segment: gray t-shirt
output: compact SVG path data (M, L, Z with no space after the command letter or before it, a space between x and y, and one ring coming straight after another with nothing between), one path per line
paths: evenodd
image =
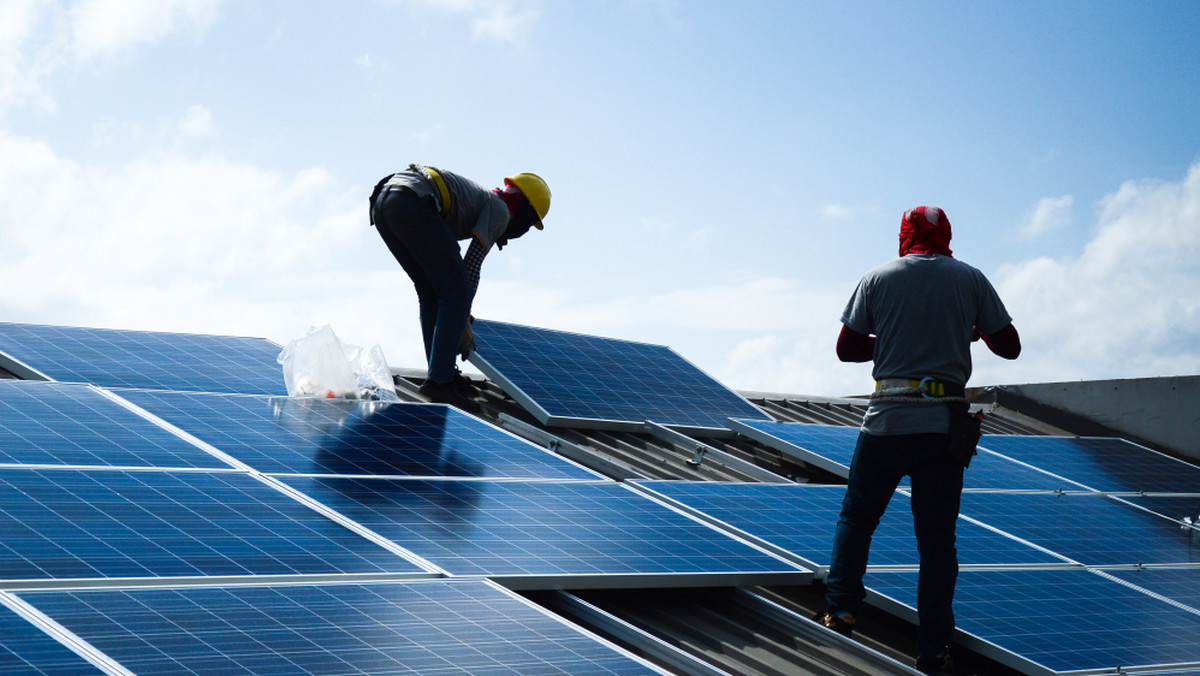
M1006 327L1012 320L992 285L978 269L950 257L930 254L911 254L890 261L865 274L843 312L841 322L852 330L877 337L872 375L877 380L898 378L918 380L929 377L945 382L965 385L972 371L970 348L973 326L986 336ZM874 434L944 433L948 427L949 415L945 406L922 403L881 402L870 405L861 430Z
M439 173L445 182L451 199L450 211L444 218L459 241L475 236L487 252L506 231L510 216L508 208L499 196L475 182L450 172L438 169ZM438 208L442 209L441 198L432 180L418 167L398 172L385 184L385 189L396 186L407 187L419 197L432 195Z

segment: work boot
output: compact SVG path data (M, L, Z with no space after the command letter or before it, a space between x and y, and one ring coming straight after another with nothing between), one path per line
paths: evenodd
M450 384L454 387L454 389L469 398L474 397L478 392L477 387L472 380L464 375L456 369Z
M917 670L925 674L942 674L954 672L954 663L950 653L950 647L947 645L935 653L929 656L922 655L917 658L915 666Z
M850 612L838 612L826 611L828 612L818 613L814 620L820 624L833 631L849 638L852 634L855 626L855 618Z
M418 393L427 397L431 402L449 404L469 413L478 414L483 412L481 406L469 396L463 393L456 385L454 381L447 383L441 383L427 379L418 389Z

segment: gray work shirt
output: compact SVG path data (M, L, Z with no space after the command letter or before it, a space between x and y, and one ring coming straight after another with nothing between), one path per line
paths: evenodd
M996 291L981 271L967 264L947 256L928 254L912 254L890 261L865 274L842 314L842 323L855 332L876 336L872 376L877 380L896 378L919 380L926 377L965 386L972 370L970 347L973 326L986 336L1001 330L1012 321ZM926 403L879 402L870 404L861 429L872 434L946 433L949 422L948 407Z
M506 231L510 216L508 208L499 196L475 182L448 171L437 169L445 182L451 199L450 209L445 219L456 239L461 241L474 236L484 248L485 254ZM384 190L394 187L405 187L413 191L418 197L433 196L437 209L442 210L441 198L433 181L418 167L411 167L392 176L384 186Z

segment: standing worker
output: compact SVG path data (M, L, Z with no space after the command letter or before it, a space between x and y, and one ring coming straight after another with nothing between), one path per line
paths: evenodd
M922 205L903 214L899 236L899 258L871 270L861 279L841 318L843 326L835 348L841 362L872 362L876 389L864 418L850 468L847 488L836 530L826 593L827 610L817 618L824 625L849 637L865 594L863 583L872 535L902 477L911 476L911 505L919 554L917 669L929 675L954 669L949 646L955 628L952 603L958 570L955 533L965 469L978 439L978 418L971 418L963 395L972 369L970 343L981 337L992 352L1005 359L1017 359L1021 349L1019 336L998 294L982 272L951 257L951 224L942 209Z
M370 200L371 221L398 262L412 280L418 297L421 328L428 368L426 379L418 391L433 401L451 404L475 413L481 409L471 396L474 388L455 366L455 354L466 357L475 345L470 323L471 305L478 285L482 262L493 245L502 247L534 227L541 230L552 197L546 182L534 173L519 173L504 179L505 187L489 190L464 177L429 166L412 165L408 169L383 178L376 186ZM464 258L460 253L459 240L471 239Z

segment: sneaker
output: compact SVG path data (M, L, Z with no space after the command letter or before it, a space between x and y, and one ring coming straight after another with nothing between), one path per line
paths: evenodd
M457 391L468 397L474 397L478 392L477 387L471 379L463 375L461 372L456 370L453 378L450 383L453 388Z
M441 383L427 379L418 389L418 393L426 397L432 402L449 404L469 413L482 414L482 407L469 396L458 389L453 381L449 383Z
M949 646L942 647L942 649L930 656L918 656L916 663L916 669L925 674L939 674L952 672L954 668L954 663L951 655Z
M855 627L855 618L850 612L827 612L819 613L814 619L820 624L833 631L846 637L850 637Z

